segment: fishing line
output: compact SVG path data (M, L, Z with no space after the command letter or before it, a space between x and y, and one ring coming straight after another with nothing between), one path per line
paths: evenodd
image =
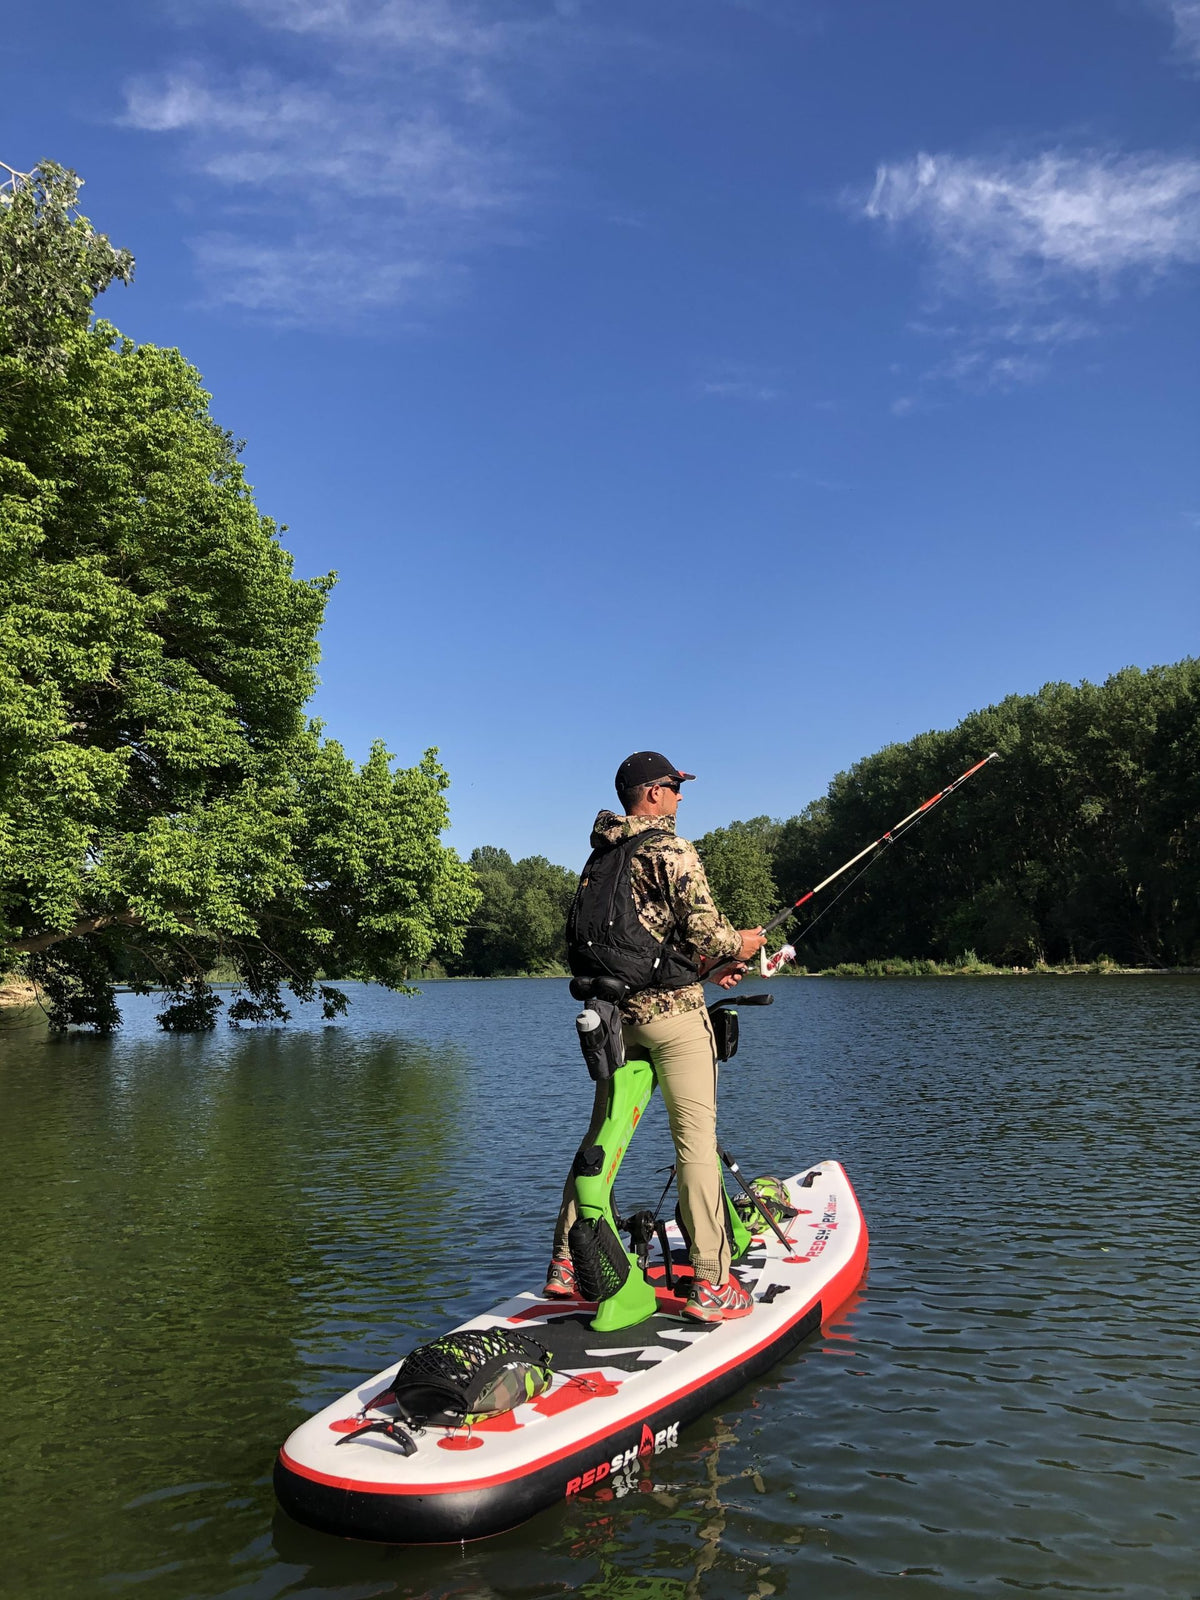
M896 843L895 839L891 839L885 846L860 869L833 897L824 908L813 916L803 929L793 936L796 941L806 938L816 924L834 908L840 900L879 861L883 858L891 844Z
M950 794L990 762L999 758L998 752L993 752L976 763L875 840L858 852L841 866L766 923L761 931L765 934L780 926L795 914L800 908L866 857L870 857L866 864L806 927L805 933L885 852L887 847L895 843Z

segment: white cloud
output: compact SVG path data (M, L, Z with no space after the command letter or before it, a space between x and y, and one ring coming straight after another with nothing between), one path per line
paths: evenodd
M278 31L298 36L287 55L303 63L288 74L256 67L228 77L191 64L127 85L125 123L148 133L177 139L189 166L209 180L212 229L193 241L209 299L290 322L374 320L391 306L409 313L460 290L472 258L485 245L517 236L517 221L543 175L527 148L528 130L511 106L510 90L531 67L529 50L516 65L510 58L530 41L532 25L495 21L446 0L238 0L241 8L268 31L262 56L278 58Z
M891 406L892 413L900 416L928 408L933 396L946 387L976 395L1007 392L1040 381L1051 373L1053 356L1064 347L1096 337L1101 331L1095 323L1079 316L1067 315L1040 319L1017 315L1000 320L989 319L942 322L919 320L907 324L912 333L942 342L948 353L918 373L916 391L899 398Z
M339 195L400 201L410 209L463 214L490 210L508 204L513 197L503 158L474 141L427 105L411 114L391 110L370 96L358 103L325 90L282 83L266 72L252 72L224 85L213 85L194 72L170 74L160 85L139 81L128 89L127 122L146 131L183 133L192 136L192 160L208 175L230 185L260 186L303 194L308 202L320 205L319 187L334 184Z
M894 399L889 406L892 414L899 417L930 410L944 401L949 390L976 396L1002 394L1036 383L1048 376L1050 368L1049 360L1018 350L1000 350L977 344L969 344L954 351L919 374L914 388Z
M1095 336L1100 330L1093 321L1077 316L1063 316L1040 320L1018 316L998 321L985 321L975 324L963 322L939 323L926 320L914 320L907 325L915 333L950 341L1055 347Z
M1174 23L1176 46L1180 53L1200 62L1200 0L1157 0L1157 8L1166 11Z
M962 350L931 370L928 377L934 380L943 379L975 391L1004 390L1036 381L1048 372L1047 363L1024 353L997 354L987 349Z
M985 286L1000 298L1021 299L1032 287L1070 282L1089 287L1107 287L1123 276L1147 277L1200 261L1200 161L1192 157L1091 155L1079 156L1050 152L1025 161L988 161L945 155L921 154L909 161L881 166L863 212L868 218L919 231L932 249L946 282L960 288Z
M455 292L461 272L435 256L427 259L398 250L391 261L380 254L366 258L352 243L338 249L318 233L295 235L279 246L259 244L228 234L209 233L195 242L198 266L207 279L221 284L221 302L249 312L264 313L286 324L321 322L334 323L344 319L348 306L356 315L415 307L424 310Z
M911 331L943 340L949 353L919 374L918 388L892 404L896 416L923 408L925 398L945 386L977 394L1005 391L1046 378L1056 352L1100 334L1095 312L1123 283L1143 287L1169 272L1200 263L1200 160L1188 156L1047 153L1027 160L990 160L921 154L909 161L880 166L870 198L858 202L865 217L915 234L928 250L938 288L960 300L960 315L952 320L913 322Z

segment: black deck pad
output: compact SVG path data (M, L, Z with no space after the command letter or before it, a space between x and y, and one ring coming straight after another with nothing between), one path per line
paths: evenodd
M685 1323L677 1316L656 1314L642 1322L619 1330L598 1332L590 1326L592 1313L570 1313L529 1327L529 1335L550 1350L552 1368L561 1372L602 1364L632 1373L647 1370L648 1365L638 1354L639 1349L676 1354L693 1341L662 1336L664 1332L705 1334L718 1324Z

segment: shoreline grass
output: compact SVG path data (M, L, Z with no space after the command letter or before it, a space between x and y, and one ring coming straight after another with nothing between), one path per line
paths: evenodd
M810 972L802 970L784 975L800 977L849 978L997 977L1022 978L1094 976L1194 975L1200 972L1196 967L1165 967L1123 966L1105 956L1091 962L1057 964L1037 963L1031 966L997 965L977 960L936 961L932 959L880 958L859 963L847 962Z

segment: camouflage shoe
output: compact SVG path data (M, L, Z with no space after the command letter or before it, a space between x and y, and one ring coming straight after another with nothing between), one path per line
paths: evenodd
M732 1276L719 1286L705 1279L694 1278L683 1313L685 1318L704 1323L714 1323L746 1316L754 1309L754 1300L737 1279Z
M578 1293L574 1268L569 1258L552 1259L543 1293L543 1297L556 1298L576 1298Z

